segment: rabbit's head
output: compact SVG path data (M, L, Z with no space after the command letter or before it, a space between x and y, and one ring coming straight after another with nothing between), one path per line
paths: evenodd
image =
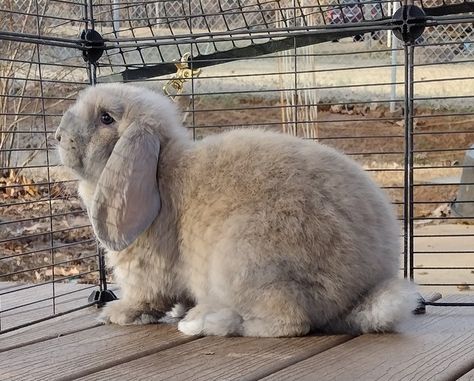
M172 103L165 97L143 88L120 84L106 84L88 88L80 94L77 101L64 115L56 132L60 161L82 179L95 186L95 191L92 199L86 206L95 232L100 241L109 249L119 251L130 245L143 231L147 229L158 215L161 207L157 176L160 149L171 140L184 137L183 129L178 123L176 110Z

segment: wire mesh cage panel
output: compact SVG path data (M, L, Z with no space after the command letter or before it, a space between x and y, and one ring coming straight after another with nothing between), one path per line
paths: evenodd
M182 56L185 51L193 50L194 56L201 61L204 57L217 59L223 55L215 53L233 51L233 57L243 57L278 50L287 50L292 43L286 39L302 31L312 32L305 38L300 38L295 42L300 46L325 41L328 34L318 35L317 31L354 28L377 26L368 34L348 33L357 41L364 41L366 47L373 49L390 46L390 32L386 22L400 8L400 3L387 1L367 2L347 0L310 2L305 0L267 1L258 0L236 1L231 0L211 1L198 1L175 0L152 2L96 2L95 14L97 18L97 27L105 37L114 42L115 48L108 51L109 66L102 60L102 66L120 71L173 60ZM469 42L473 36L472 25L459 23L435 28L418 42L434 44L458 40L458 46L427 46L416 56L425 63L434 60L450 61L454 55L465 58L473 57L472 47ZM430 15L446 5L442 1L417 2ZM452 7L469 4L462 1L448 3ZM166 73L165 64L161 69L154 71L154 75Z
M98 285L105 288L107 279L88 219L75 190L75 178L58 167L53 135L61 116L83 87L97 82L126 81L169 93L182 109L182 120L195 140L234 128L262 128L292 134L335 147L357 160L390 195L401 223L401 273L432 290L469 293L474 285L474 231L470 206L474 200L469 186L474 178L472 152L474 132L473 23L473 3L468 1L419 1L414 4L424 11L423 34L401 42L403 29L397 16L406 3L386 1L232 0L169 0L153 1L109 0L5 0L0 7L0 170L0 332L89 304L86 296Z
M460 189L460 174L470 166L462 164L473 139L469 126L472 120L472 48L472 21L464 22L462 17L469 17L473 4L465 1L445 2L441 1L415 2L430 17L464 14L457 22L427 26L423 34L414 41L412 62L407 61L405 44L397 39L386 23L404 3L359 1L317 2L288 0L284 1L162 1L154 5L135 3L110 4L103 22L113 47L98 64L99 81L147 81L146 85L160 89L176 71L173 62L190 53L189 67L202 70L199 75L190 79L178 100L185 111L183 119L196 139L233 128L264 128L289 133L336 147L359 161L391 196L404 229L405 275L414 277L417 282L448 292L468 292L473 282L472 261L468 242L473 232L470 226L452 223L470 219L452 219L448 215ZM147 23L132 23L129 11L147 8ZM457 122L463 129L449 133ZM407 77L407 71L413 71L411 78Z
M75 192L75 179L56 166L58 162L54 150L54 132L63 112L74 100L77 93L89 83L86 65L78 49L33 43L26 40L0 39L0 332L89 304L87 298L99 280L97 248L86 214ZM83 5L72 2L35 1L7 1L0 3L0 31L32 36L47 36L58 39L76 36L79 26L83 28Z

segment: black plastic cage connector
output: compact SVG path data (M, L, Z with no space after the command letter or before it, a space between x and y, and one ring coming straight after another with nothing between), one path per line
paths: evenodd
M399 26L393 30L394 35L401 41L408 43L414 43L424 32L426 25L427 18L425 13L422 8L414 5L404 5L395 12L393 16L393 24Z
M93 29L82 30L80 37L81 41L81 45L85 48L82 52L82 54L84 61L89 63L94 64L100 59L103 54L105 49L105 45L104 40L99 32Z

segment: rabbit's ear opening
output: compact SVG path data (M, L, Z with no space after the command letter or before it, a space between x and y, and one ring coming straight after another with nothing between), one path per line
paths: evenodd
M127 247L145 230L150 226L159 213L161 206L157 177L158 160L160 147L158 138L136 124L132 124L124 132L116 144L98 181L90 211L90 215L95 234L101 243L110 250L119 251Z

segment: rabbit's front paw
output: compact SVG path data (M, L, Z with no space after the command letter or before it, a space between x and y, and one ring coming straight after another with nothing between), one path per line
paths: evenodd
M158 323L164 314L155 312L151 313L149 312L131 305L123 301L114 301L116 302L111 302L106 305L98 318L99 321L107 324L130 325L137 325Z
M203 304L199 304L188 311L185 317L178 324L178 330L187 335L200 335L203 333L205 316L209 313L213 311L210 305Z

